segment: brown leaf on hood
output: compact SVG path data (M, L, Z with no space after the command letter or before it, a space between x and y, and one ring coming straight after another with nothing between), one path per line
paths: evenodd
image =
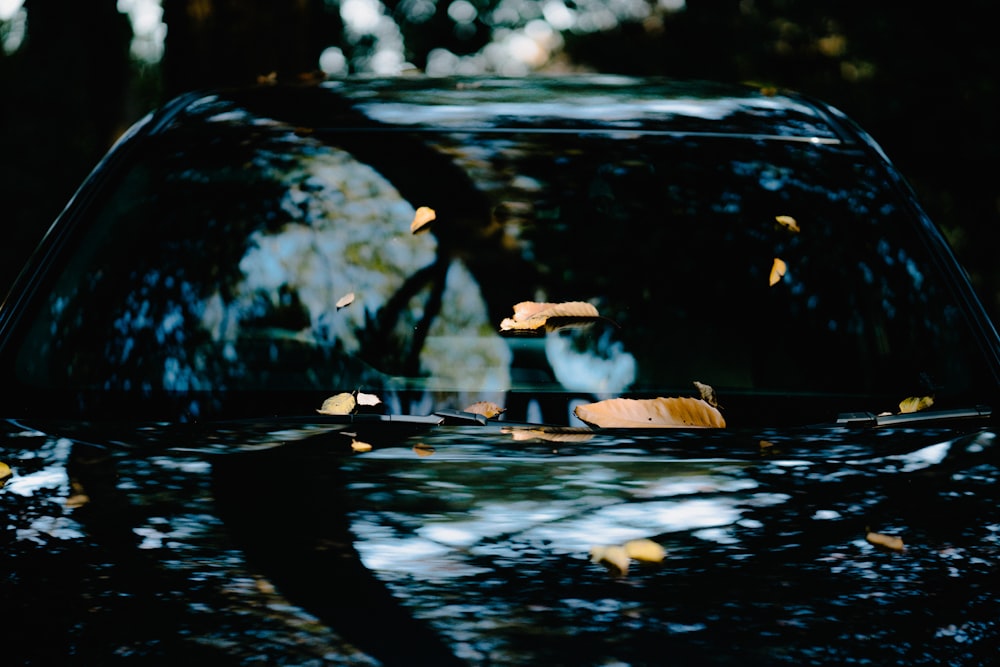
M648 539L634 539L624 543L623 547L627 555L634 560L649 562L662 562L666 556L666 550L658 543Z
M905 545L902 539L895 536L891 536L869 531L866 534L866 541L875 546L889 550L898 552L905 550Z
M718 409L709 405L704 401L690 397L668 398L661 398L651 399L633 399L617 398L581 405L575 408L574 413L577 417L589 425L601 428L669 428L702 427L720 428L725 426L725 421Z
M590 548L591 563L602 564L610 570L618 574L623 575L627 573L629 567L630 559L624 547L619 545L601 545Z

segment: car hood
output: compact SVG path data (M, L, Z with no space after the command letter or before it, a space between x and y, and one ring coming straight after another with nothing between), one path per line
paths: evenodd
M432 660L439 664L658 664L669 654L678 663L798 664L823 659L951 663L996 645L999 603L988 581L1000 561L1000 467L994 429L955 426L877 429L830 425L790 430L668 429L609 432L497 423L470 426L414 425L391 431L306 420L170 426L151 424L3 424L0 451L12 473L0 494L9 522L6 554L18 576L8 592L56 583L55 590L24 606L23 625L45 617L59 603L72 626L142 610L173 611L166 621L141 621L130 632L96 623L105 648L144 658L188 656L197 650L246 661L268 655L275 664L338 655L337 662L403 664ZM96 563L73 577L65 574L65 558ZM146 630L172 638L142 645Z

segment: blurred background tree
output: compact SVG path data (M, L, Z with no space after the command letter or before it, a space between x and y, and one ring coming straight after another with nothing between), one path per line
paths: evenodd
M392 74L413 70L435 75L489 73L504 75L590 71L719 79L790 88L821 98L844 110L874 135L914 186L923 204L948 235L996 322L1000 322L1000 182L994 172L1000 146L996 118L1000 116L1000 43L993 36L992 5L988 0L961 0L949 6L860 2L853 0L281 0L0 0L0 193L5 240L0 260L0 288L6 289L29 252L93 165L127 126L178 91L199 87L359 73Z

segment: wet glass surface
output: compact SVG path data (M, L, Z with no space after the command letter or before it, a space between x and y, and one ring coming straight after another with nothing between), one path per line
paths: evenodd
M513 427L440 428L354 453L350 431L326 425L188 431L163 429L47 433L6 425L0 455L14 473L0 492L3 514L4 581L0 603L7 613L5 659L8 664L117 664L197 658L220 664L448 664L447 653L471 665L818 664L987 665L994 660L1000 641L1000 597L995 584L1000 564L1000 464L995 433L941 429L878 431L820 428L792 432L682 431L667 434L550 432ZM660 562L627 561L627 572L592 561L590 549L642 538L665 548ZM901 551L881 548L865 539L868 531L904 540ZM84 444L102 439L120 443L111 449Z

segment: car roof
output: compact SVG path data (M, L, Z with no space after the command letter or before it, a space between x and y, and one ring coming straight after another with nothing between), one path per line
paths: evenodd
M357 77L326 81L316 85L286 85L262 86L188 95L182 104L187 114L213 114L217 103L229 99L252 114L316 129L500 132L585 132L722 136L831 144L855 142L852 133L842 125L839 112L819 102L791 92L749 85L604 75L569 75L556 77L505 78L501 77L450 78L417 76L386 78Z

